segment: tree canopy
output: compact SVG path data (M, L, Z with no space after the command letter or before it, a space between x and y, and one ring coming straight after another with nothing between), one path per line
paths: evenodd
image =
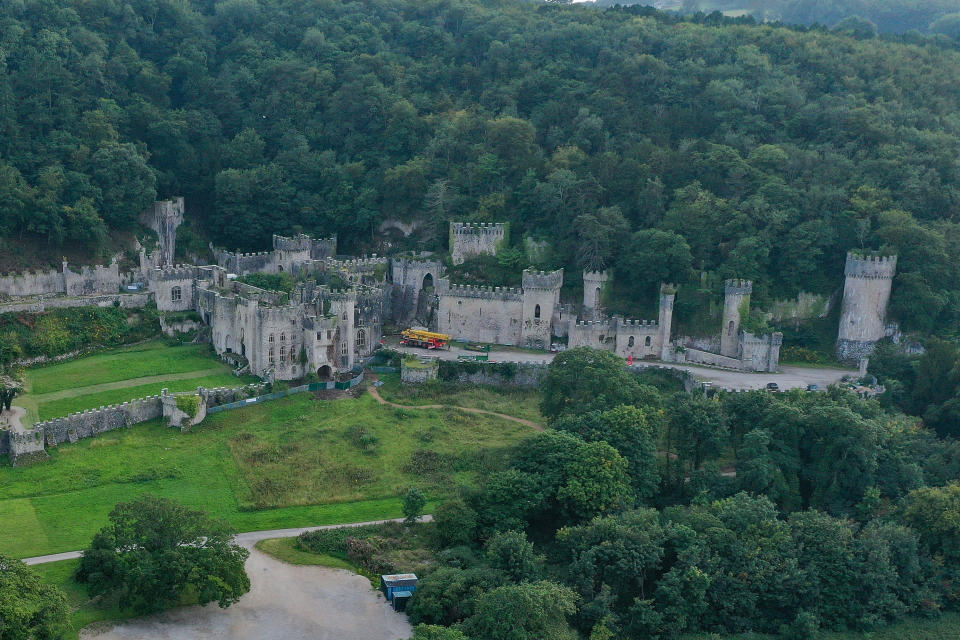
M189 509L173 501L147 494L127 503L119 503L109 514L110 523L95 535L90 547L85 549L76 574L78 581L85 583L91 596L114 595L121 607L130 607L141 613L161 610L177 604L188 588L202 606L215 600L221 607L229 607L250 589L250 581L243 566L250 552L232 543L232 533L225 524L211 520L205 513Z

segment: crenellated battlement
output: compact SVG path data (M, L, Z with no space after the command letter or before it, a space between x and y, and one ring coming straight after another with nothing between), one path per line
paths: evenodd
M752 281L744 279L729 279L724 281L725 289L725 295L739 294L742 295L750 295L752 292Z
M481 286L461 284L450 284L448 288L443 295L458 297L479 298L518 301L522 300L523 292L520 288Z
M596 321L590 320L577 320L573 325L579 328L589 329L604 328L608 328L612 326L609 320L600 320Z
M525 269L522 274L522 289L547 289L552 290L561 288L563 283L563 269L550 272L531 269Z
M658 321L654 320L623 319L622 319L620 319L617 326L636 328L651 328L655 329L659 327Z
M896 273L897 256L882 256L874 254L860 254L853 252L849 252L846 257L845 272L845 277L862 278L892 279Z
M147 273L148 280L155 281L170 281L177 280L194 279L198 277L198 267L191 265L178 265L174 266L168 266L152 269Z
M275 251L295 251L306 252L310 251L312 242L310 236L301 233L293 237L287 237L275 234L272 237L272 245Z
M478 223L462 222L451 222L452 233L459 235L486 235L505 236L507 228L507 223L488 223L482 222Z

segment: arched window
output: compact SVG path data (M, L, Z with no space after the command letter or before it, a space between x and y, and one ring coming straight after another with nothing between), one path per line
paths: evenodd
M181 287L177 286L171 287L171 301L180 301L182 296Z
M597 286L595 293L595 298L594 302L595 306L599 306L601 298L601 288Z
M285 339L285 334L286 333L282 332L280 334L280 341L281 343L285 342L286 338Z
M274 343L275 339L275 337L273 333L270 333L268 337L268 342L270 343Z
M365 330L360 329L357 333L356 340L356 347L360 348L365 346Z
M275 364L275 350L273 346L270 346L268 350L268 358L270 366Z
M345 357L348 353L348 344L347 342L343 342L341 346L341 355Z
M283 266L282 264L278 264L278 272L283 272Z
M628 347L634 347L635 343L635 339L634 336L630 336L628 342Z
M347 311L344 311L342 315L342 320L346 321L347 319L348 321L348 315Z
M732 320L730 321L729 322L727 332L728 336L733 336L735 324L733 320Z
M541 308L539 304L535 305L534 316L538 320L541 316Z
M295 362L297 355L299 351L296 343L292 343L289 353L289 359L291 363Z
M651 338L650 336L646 336L644 341L644 345L648 347L651 346Z
M281 362L285 360L286 356L286 345L283 343L281 343L279 353L279 355Z

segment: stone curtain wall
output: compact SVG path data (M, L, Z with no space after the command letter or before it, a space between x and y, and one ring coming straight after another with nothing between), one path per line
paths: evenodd
M162 417L163 409L161 395L155 395L118 404L105 406L34 424L32 428L22 433L0 432L0 454L8 454L14 467L42 458L46 447L95 436L99 434L145 422ZM221 407L244 399L263 390L264 384L235 388L198 389L195 393L201 394L209 407Z
M436 361L425 363L416 362L415 364L410 364L406 359L401 362L401 381L405 384L421 384L431 380L437 379L438 375L439 366Z
M539 387L548 370L547 363L515 362L440 361L439 379L449 382L468 383L480 385L499 386L514 386L524 388L535 388Z
M117 302L121 308L129 309L146 307L153 297L151 293L98 295L73 298L42 298L26 302L20 302L0 303L0 313L17 313L21 312L40 313L50 309L82 307L88 306L107 307L114 306Z
M72 271L64 261L61 271L52 270L40 272L28 272L4 275L0 279L0 294L17 297L47 295L82 296L96 294L115 294L119 292L121 281L118 264L114 261L108 266L81 267L79 272Z

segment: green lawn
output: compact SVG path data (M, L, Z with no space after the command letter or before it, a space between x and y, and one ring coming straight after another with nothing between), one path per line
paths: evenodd
M251 376L239 378L233 375L229 366L217 359L206 345L169 346L157 340L147 343L116 349L69 361L27 370L27 393L17 398L16 403L27 410L26 424L63 416L75 412L157 394L165 387L173 392L190 390L198 387L237 386L257 381Z
M43 394L93 385L151 376L206 370L218 366L219 360L213 357L209 345L187 345L170 347L158 340L147 343L116 349L69 361L28 369L27 390L33 394ZM220 363L227 373L228 368Z
M35 566L31 568L45 581L59 587L65 592L71 613L69 619L69 627L63 636L63 640L75 640L83 627L97 621L122 619L133 617L133 612L123 611L114 606L95 606L88 597L85 586L78 583L72 578L79 560L67 560Z
M255 544L257 549L281 561L296 565L322 566L348 570L360 574L360 569L345 559L326 554L318 554L305 551L298 548L296 538L277 538L262 540Z
M106 391L44 401L42 396L36 396L39 420L48 420L75 412L153 395L158 395L164 387L171 392L190 391L202 386L206 388L225 387L235 387L255 381L257 379L246 376L239 378L231 373L221 373L221 374L166 381L127 387Z
M189 506L204 509L243 531L373 520L401 516L399 495L410 485L422 486L434 499L448 494L456 483L470 483L478 470L497 463L499 456L486 453L484 448L508 445L532 432L531 428L498 418L444 410L407 411L378 405L371 396L319 402L306 393L240 410L218 413L187 434L165 427L156 421L50 449L51 461L23 469L0 465L0 553L24 557L82 548L103 524L114 504L147 492L176 499Z
M399 374L379 374L384 384L378 389L383 399L400 404L419 405L440 404L483 409L530 420L545 426L546 422L539 410L540 394L537 389L524 389L512 387L499 387L446 383L438 381L420 385L402 385Z

